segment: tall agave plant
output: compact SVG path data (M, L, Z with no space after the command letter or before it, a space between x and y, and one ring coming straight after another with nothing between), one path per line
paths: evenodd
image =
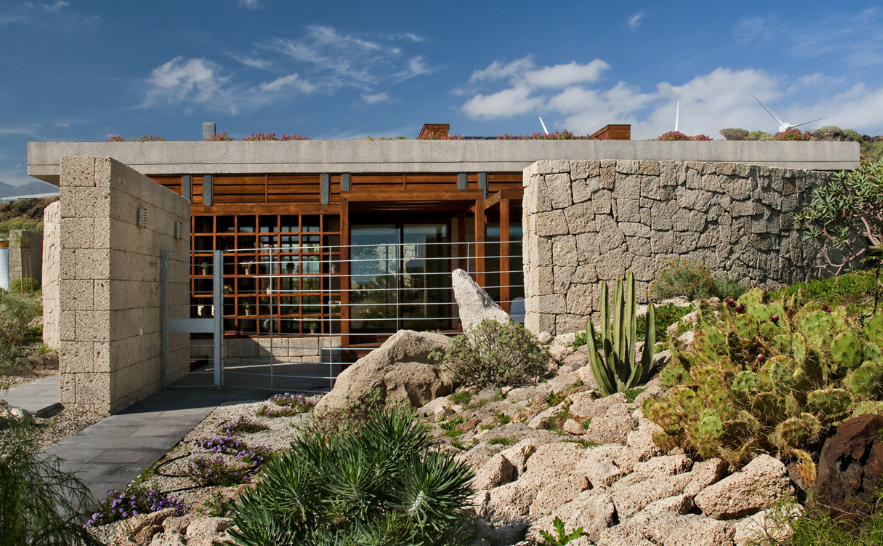
M640 360L636 362L637 323L636 314L635 281L632 273L628 271L625 283L625 294L623 294L623 279L617 279L614 292L613 313L612 322L610 315L608 286L602 282L600 299L601 329L601 347L597 347L595 342L596 330L591 320L587 324L587 333L589 363L600 392L604 396L634 388L644 383L649 379L655 342L655 307L650 303L647 313L647 329L644 348Z

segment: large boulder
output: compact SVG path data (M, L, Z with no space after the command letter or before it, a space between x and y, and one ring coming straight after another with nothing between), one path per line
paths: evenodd
M842 517L857 513L855 498L869 503L877 495L883 483L883 442L880 438L883 431L883 415L862 415L847 420L837 428L836 434L825 442L820 456L815 487L816 496L832 515Z
M763 454L751 461L743 470L705 488L695 497L695 504L705 515L721 520L736 519L751 515L772 506L776 500L793 492L785 465L780 461L768 455Z
M504 324L510 322L510 317L466 272L461 269L457 269L452 272L453 287L455 298L458 305L459 315L463 330L467 331L476 326L486 319L495 320Z
M412 406L419 408L436 398L451 393L452 384L442 368L434 364L429 355L434 350L446 350L450 339L440 334L402 330L391 337L379 347L358 361L339 375L331 392L322 398L315 411L342 410L350 404L366 397L376 388L384 399L397 398L408 400Z

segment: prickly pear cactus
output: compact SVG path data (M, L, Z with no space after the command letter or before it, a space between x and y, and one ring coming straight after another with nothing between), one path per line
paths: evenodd
M677 346L671 361L661 373L662 384L672 388L664 395L645 399L642 404L644 415L664 428L653 438L661 448L678 446L702 457L722 457L736 468L760 450L775 452L796 461L809 484L814 478L815 467L808 453L815 452L831 429L856 412L883 413L883 312L865 325L841 307L831 309L811 301L797 309L806 296L800 293L788 301L763 303L763 292L752 290L743 295L738 304L723 305L705 313L690 347Z

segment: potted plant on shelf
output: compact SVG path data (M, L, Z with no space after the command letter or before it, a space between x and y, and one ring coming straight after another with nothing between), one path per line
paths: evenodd
M209 268L211 264L208 260L201 262L200 266L202 273L202 275L208 275Z
M225 294L231 294L233 290L231 285L229 284L224 284L223 286L223 290Z
M294 265L296 265L292 262L287 262L285 266L286 272L286 273L290 275L294 273Z
M310 333L313 334L317 333L318 327L318 322L316 321L311 321L309 324Z
M255 264L251 261L248 262L244 262L241 264L246 275L250 274L251 267Z
M244 315L247 316L251 316L252 312L252 305L250 301L245 301L243 304Z

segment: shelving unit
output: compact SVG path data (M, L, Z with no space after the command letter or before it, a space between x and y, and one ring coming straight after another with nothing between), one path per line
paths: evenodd
M202 306L201 301L209 301L211 297L211 268L201 264L210 262L212 250L224 251L223 271L224 287L224 330L229 335L266 335L271 332L284 335L338 333L341 316L340 218L336 215L277 214L241 215L207 215L193 216L191 283L194 316L198 316Z

